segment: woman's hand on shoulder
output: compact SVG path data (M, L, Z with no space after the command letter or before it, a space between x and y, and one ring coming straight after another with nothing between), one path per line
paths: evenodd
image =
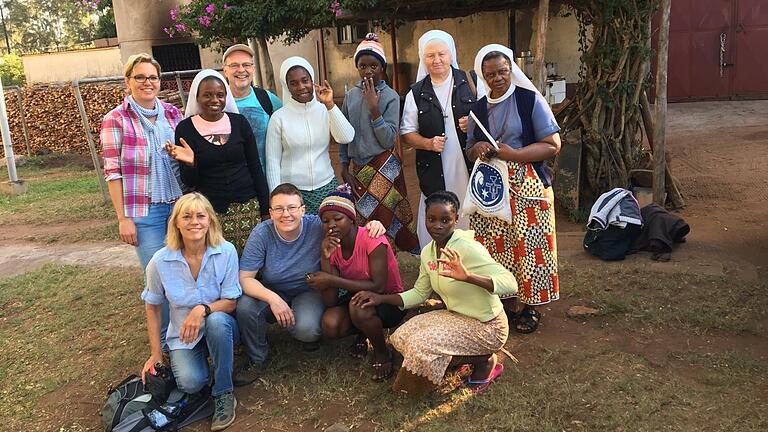
M441 249L441 257L437 260L442 265L442 269L437 273L441 276L448 277L460 281L466 281L468 278L468 272L462 261L461 255L457 250L447 247Z
M378 238L386 233L386 229L380 221L376 220L371 220L365 226L366 230L367 228L369 238Z
M194 166L194 159L195 155L194 152L187 143L184 138L179 138L181 146L175 145L168 140L165 145L165 149L170 157L189 166Z

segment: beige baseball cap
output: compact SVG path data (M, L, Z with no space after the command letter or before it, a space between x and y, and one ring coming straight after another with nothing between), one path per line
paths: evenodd
M247 53L254 58L254 52L248 45L242 44L235 44L228 48L223 54L222 61L225 62L227 57L233 52L242 51Z

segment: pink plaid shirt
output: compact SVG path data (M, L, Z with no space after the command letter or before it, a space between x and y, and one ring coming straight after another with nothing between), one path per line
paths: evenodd
M142 129L137 113L130 109L127 97L122 103L107 114L102 121L100 135L105 178L107 182L122 178L124 215L131 218L147 216L151 198L149 189L150 181L150 150ZM182 119L182 113L174 106L160 101L165 111L165 115L169 124L174 129Z

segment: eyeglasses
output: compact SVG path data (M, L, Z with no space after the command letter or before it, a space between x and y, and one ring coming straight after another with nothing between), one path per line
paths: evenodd
M500 76L506 77L507 76L511 73L511 69L501 69L497 71L484 74L484 78L489 81L494 79L495 77Z
M304 205L298 206L293 205L295 206L282 207L270 208L271 211L278 215L281 215L287 211L290 214L296 214L299 210L300 209L304 207Z
M136 82L141 84L146 82L148 80L152 83L156 83L160 81L160 77L159 77L155 75L148 76L140 75L135 75L137 76L132 76L132 77Z
M227 64L226 67L235 70L240 69L241 67L245 69L250 69L254 67L254 63L230 63L232 64Z

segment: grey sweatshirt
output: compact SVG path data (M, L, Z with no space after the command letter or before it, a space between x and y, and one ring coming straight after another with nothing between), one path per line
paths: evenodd
M347 92L341 110L355 130L355 136L352 142L340 145L340 158L342 163L349 162L350 158L356 165L364 165L373 157L385 151L393 148L397 137L400 114L400 96L382 80L377 83L375 87L379 94L378 106L383 119L372 119L366 103L363 98L362 81L358 82L354 87Z

